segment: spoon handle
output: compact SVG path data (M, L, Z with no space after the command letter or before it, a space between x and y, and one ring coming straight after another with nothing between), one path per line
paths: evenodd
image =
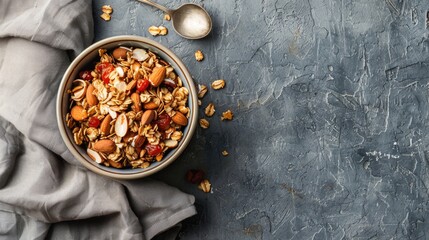
M161 10L170 15L172 15L172 13L173 11L157 3L153 2L149 0L136 0L142 2L157 8Z

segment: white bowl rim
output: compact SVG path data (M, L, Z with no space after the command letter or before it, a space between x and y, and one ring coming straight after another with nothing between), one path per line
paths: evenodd
M198 116L197 92L192 77L184 64L179 57L166 47L155 41L144 37L131 35L121 35L103 39L94 43L81 52L71 63L65 72L59 86L56 104L56 111L58 127L62 138L68 149L77 160L82 163L85 167L94 172L101 175L117 179L133 179L146 177L155 173L165 168L177 159L186 148L193 136L197 126ZM157 166L149 169L145 169L140 172L130 173L119 173L105 170L92 163L88 162L75 148L74 144L68 137L66 127L65 120L62 114L62 109L63 93L67 90L66 87L67 80L80 62L92 52L101 48L105 45L117 42L128 42L144 43L151 46L161 51L167 55L178 65L188 84L191 100L193 102L191 112L192 112L191 119L189 119L189 128L186 136L183 136L181 145L176 148L174 153L167 159L162 160Z

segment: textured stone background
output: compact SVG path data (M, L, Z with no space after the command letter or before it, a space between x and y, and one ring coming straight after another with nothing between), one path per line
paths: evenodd
M191 145L179 160L156 177L195 195L199 215L185 222L181 239L429 239L429 159L428 117L429 46L427 20L429 2L414 0L279 0L192 1L204 6L212 16L214 23L213 31L206 39L194 41L182 39L174 32L170 22L164 22L162 12L133 0L99 0L94 2L94 17L96 24L96 40L111 36L126 34L145 36L158 41L173 50L187 65L196 82L208 85L214 79L226 79L227 87L220 91L210 91L203 100L203 107L212 102L217 106L217 115L210 119L211 127L206 130L198 129ZM192 167L205 169L213 187L212 193L205 194L184 180L185 172ZM153 37L146 31L150 25L165 25L170 31L167 36ZM102 4L111 4L114 9L110 23L99 19ZM232 122L220 122L219 113L231 108L236 116ZM204 62L196 62L192 54L200 48L206 55ZM187 1L158 0L172 9ZM221 156L223 148L231 152L228 157Z

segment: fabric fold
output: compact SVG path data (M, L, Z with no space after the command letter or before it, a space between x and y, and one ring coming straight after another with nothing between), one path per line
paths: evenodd
M92 42L93 36L93 26L91 1L60 0L60 1L53 0L23 1L14 1L6 0L1 2L0 15L0 38L13 37L18 37L45 44L54 48L62 50L71 50L76 55Z
M63 74L70 62L69 52L74 56L91 43L93 35L92 30L93 26L90 1L78 0L59 0L19 1L8 0L0 2L0 236L15 238L29 236L36 239L52 238L71 239L150 239L159 233L177 225L182 220L195 214L194 197L165 184L149 179L143 179L132 181L117 181L97 175L83 168L67 149L62 140L57 127L55 111L55 102L58 86Z

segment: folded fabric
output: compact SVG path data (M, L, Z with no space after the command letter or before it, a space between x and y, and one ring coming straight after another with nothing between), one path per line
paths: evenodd
M91 43L93 23L90 1L80 0L27 0L23 1L3 0L0 4L0 237L30 239L148 239L177 225L182 220L195 214L194 197L157 181L146 179L130 181L117 181L102 177L86 170L73 157L61 140L55 116L55 100L59 83L65 70L73 57Z

